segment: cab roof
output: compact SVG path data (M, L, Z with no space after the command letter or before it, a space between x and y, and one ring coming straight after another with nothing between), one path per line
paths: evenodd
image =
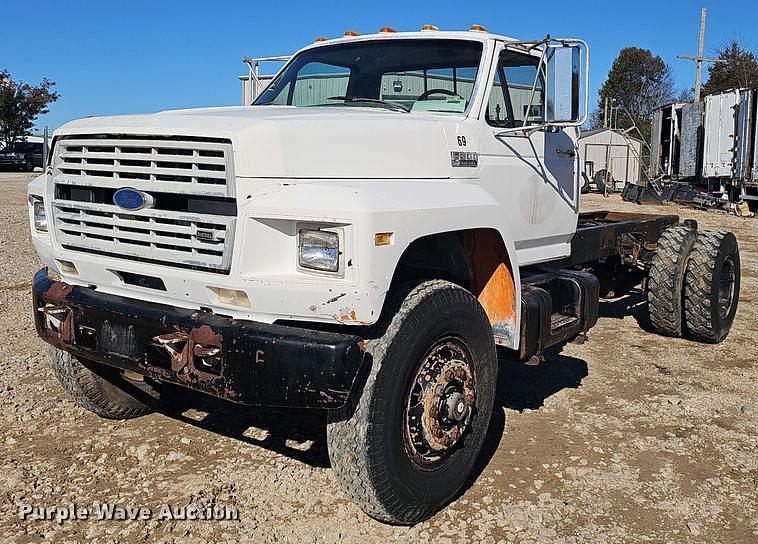
M509 41L519 41L515 38L479 30L457 31L429 30L422 30L420 31L411 31L403 32L399 31L383 32L359 35L348 35L332 38L317 38L317 41L302 48L303 50L321 46L342 43L353 43L359 41L384 40L391 39L418 39L422 38L427 39L454 39L483 42L490 40Z

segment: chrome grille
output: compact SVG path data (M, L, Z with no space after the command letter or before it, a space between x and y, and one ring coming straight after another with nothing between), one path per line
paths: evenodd
M202 140L136 136L106 136L67 137L56 142L53 169L52 212L57 241L65 248L127 259L223 272L229 272L236 213L232 148L228 141ZM125 210L113 204L112 193L126 187L149 193L156 199L153 207L137 210Z

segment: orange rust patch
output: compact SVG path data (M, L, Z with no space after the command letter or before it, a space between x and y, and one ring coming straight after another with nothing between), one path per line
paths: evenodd
M493 324L512 321L515 315L514 303L515 299L515 288L513 279L508 268L501 262L492 274L478 296L479 301Z
M515 283L509 262L507 252L499 235L494 231L486 229L474 230L466 240L466 256L473 271L472 291L477 297L493 326L508 323L515 327L516 318L516 294Z
M355 321L356 319L356 314L354 310L349 310L349 312L344 309L341 312L339 319L342 321Z

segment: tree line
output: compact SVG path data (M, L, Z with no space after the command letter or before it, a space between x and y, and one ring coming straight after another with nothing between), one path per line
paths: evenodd
M9 146L25 137L33 127L34 122L38 116L48 112L48 105L59 98L59 93L54 90L55 83L45 78L37 85L32 85L19 81L15 81L7 70L3 69L0 72L0 143L0 147Z
M631 128L633 123L638 127L645 140L649 142L653 110L659 106L674 102L687 102L692 100L694 95L692 89L677 90L672 69L661 57L646 49L630 46L622 49L614 61L602 86L599 91L598 104L591 117L591 127L596 128L603 127L606 100L620 108L615 126L621 130ZM758 58L755 53L745 48L735 39L718 49L718 58L725 62L710 64L706 81L701 90L702 95L715 94L736 88L758 87Z

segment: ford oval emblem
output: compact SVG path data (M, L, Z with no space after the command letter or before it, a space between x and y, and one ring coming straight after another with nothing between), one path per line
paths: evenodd
M133 188L122 188L115 192L113 196L113 200L114 204L125 210L135 211L151 207L154 202L153 196Z

